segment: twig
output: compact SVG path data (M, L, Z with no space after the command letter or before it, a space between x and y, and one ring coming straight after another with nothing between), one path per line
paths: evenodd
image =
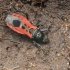
M12 69L4 67L2 68L8 70L13 70L19 68L19 66L13 68Z
M11 39L7 39L3 38L3 40L10 40L10 41L15 43L20 44L20 42L17 42Z

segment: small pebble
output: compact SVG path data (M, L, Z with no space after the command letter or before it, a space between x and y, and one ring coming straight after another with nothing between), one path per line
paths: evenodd
M66 64L69 65L69 63Z
M58 53L57 56L60 56L60 53Z

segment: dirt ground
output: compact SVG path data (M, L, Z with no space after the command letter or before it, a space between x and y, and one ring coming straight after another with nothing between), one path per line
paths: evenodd
M43 8L38 7L40 6L34 6L34 0L31 5L28 3L25 4L20 1L22 0L0 0L0 70L70 70L70 0L50 0L44 3L47 6ZM6 26L5 19L6 16L11 13L15 13L13 12L18 13L26 17L31 23L35 25L38 24L39 21L41 21L43 26L42 26L43 28L47 27L52 24L52 26L48 32L48 37L50 41L48 44L41 44L42 47L43 45L43 48L47 51L47 55L44 55L42 51L37 49L34 45L30 45L32 44L32 41L26 36L18 34ZM44 34L47 35L47 33Z

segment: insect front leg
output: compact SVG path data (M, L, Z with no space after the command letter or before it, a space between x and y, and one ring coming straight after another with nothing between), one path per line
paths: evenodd
M47 32L50 31L50 27L51 29L53 24L50 24L47 28L43 28L39 30L42 32L46 32L45 31Z
M33 41L33 44L38 48L42 50L45 55L47 54L46 50L38 43L35 41Z
M39 28L41 25L42 27L42 22L38 20L37 24L35 25Z

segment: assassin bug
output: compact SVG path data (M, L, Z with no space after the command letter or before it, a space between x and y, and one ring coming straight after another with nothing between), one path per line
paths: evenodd
M41 47L39 43L47 43L48 41L48 37L44 35L44 33L43 32L47 30L46 28L42 29L40 29L37 27L33 25L24 17L18 14L15 13L11 14L7 15L7 16L5 20L7 26L16 32L20 34L26 35L33 40L34 45L35 45L39 48L43 50L44 53L46 51Z

